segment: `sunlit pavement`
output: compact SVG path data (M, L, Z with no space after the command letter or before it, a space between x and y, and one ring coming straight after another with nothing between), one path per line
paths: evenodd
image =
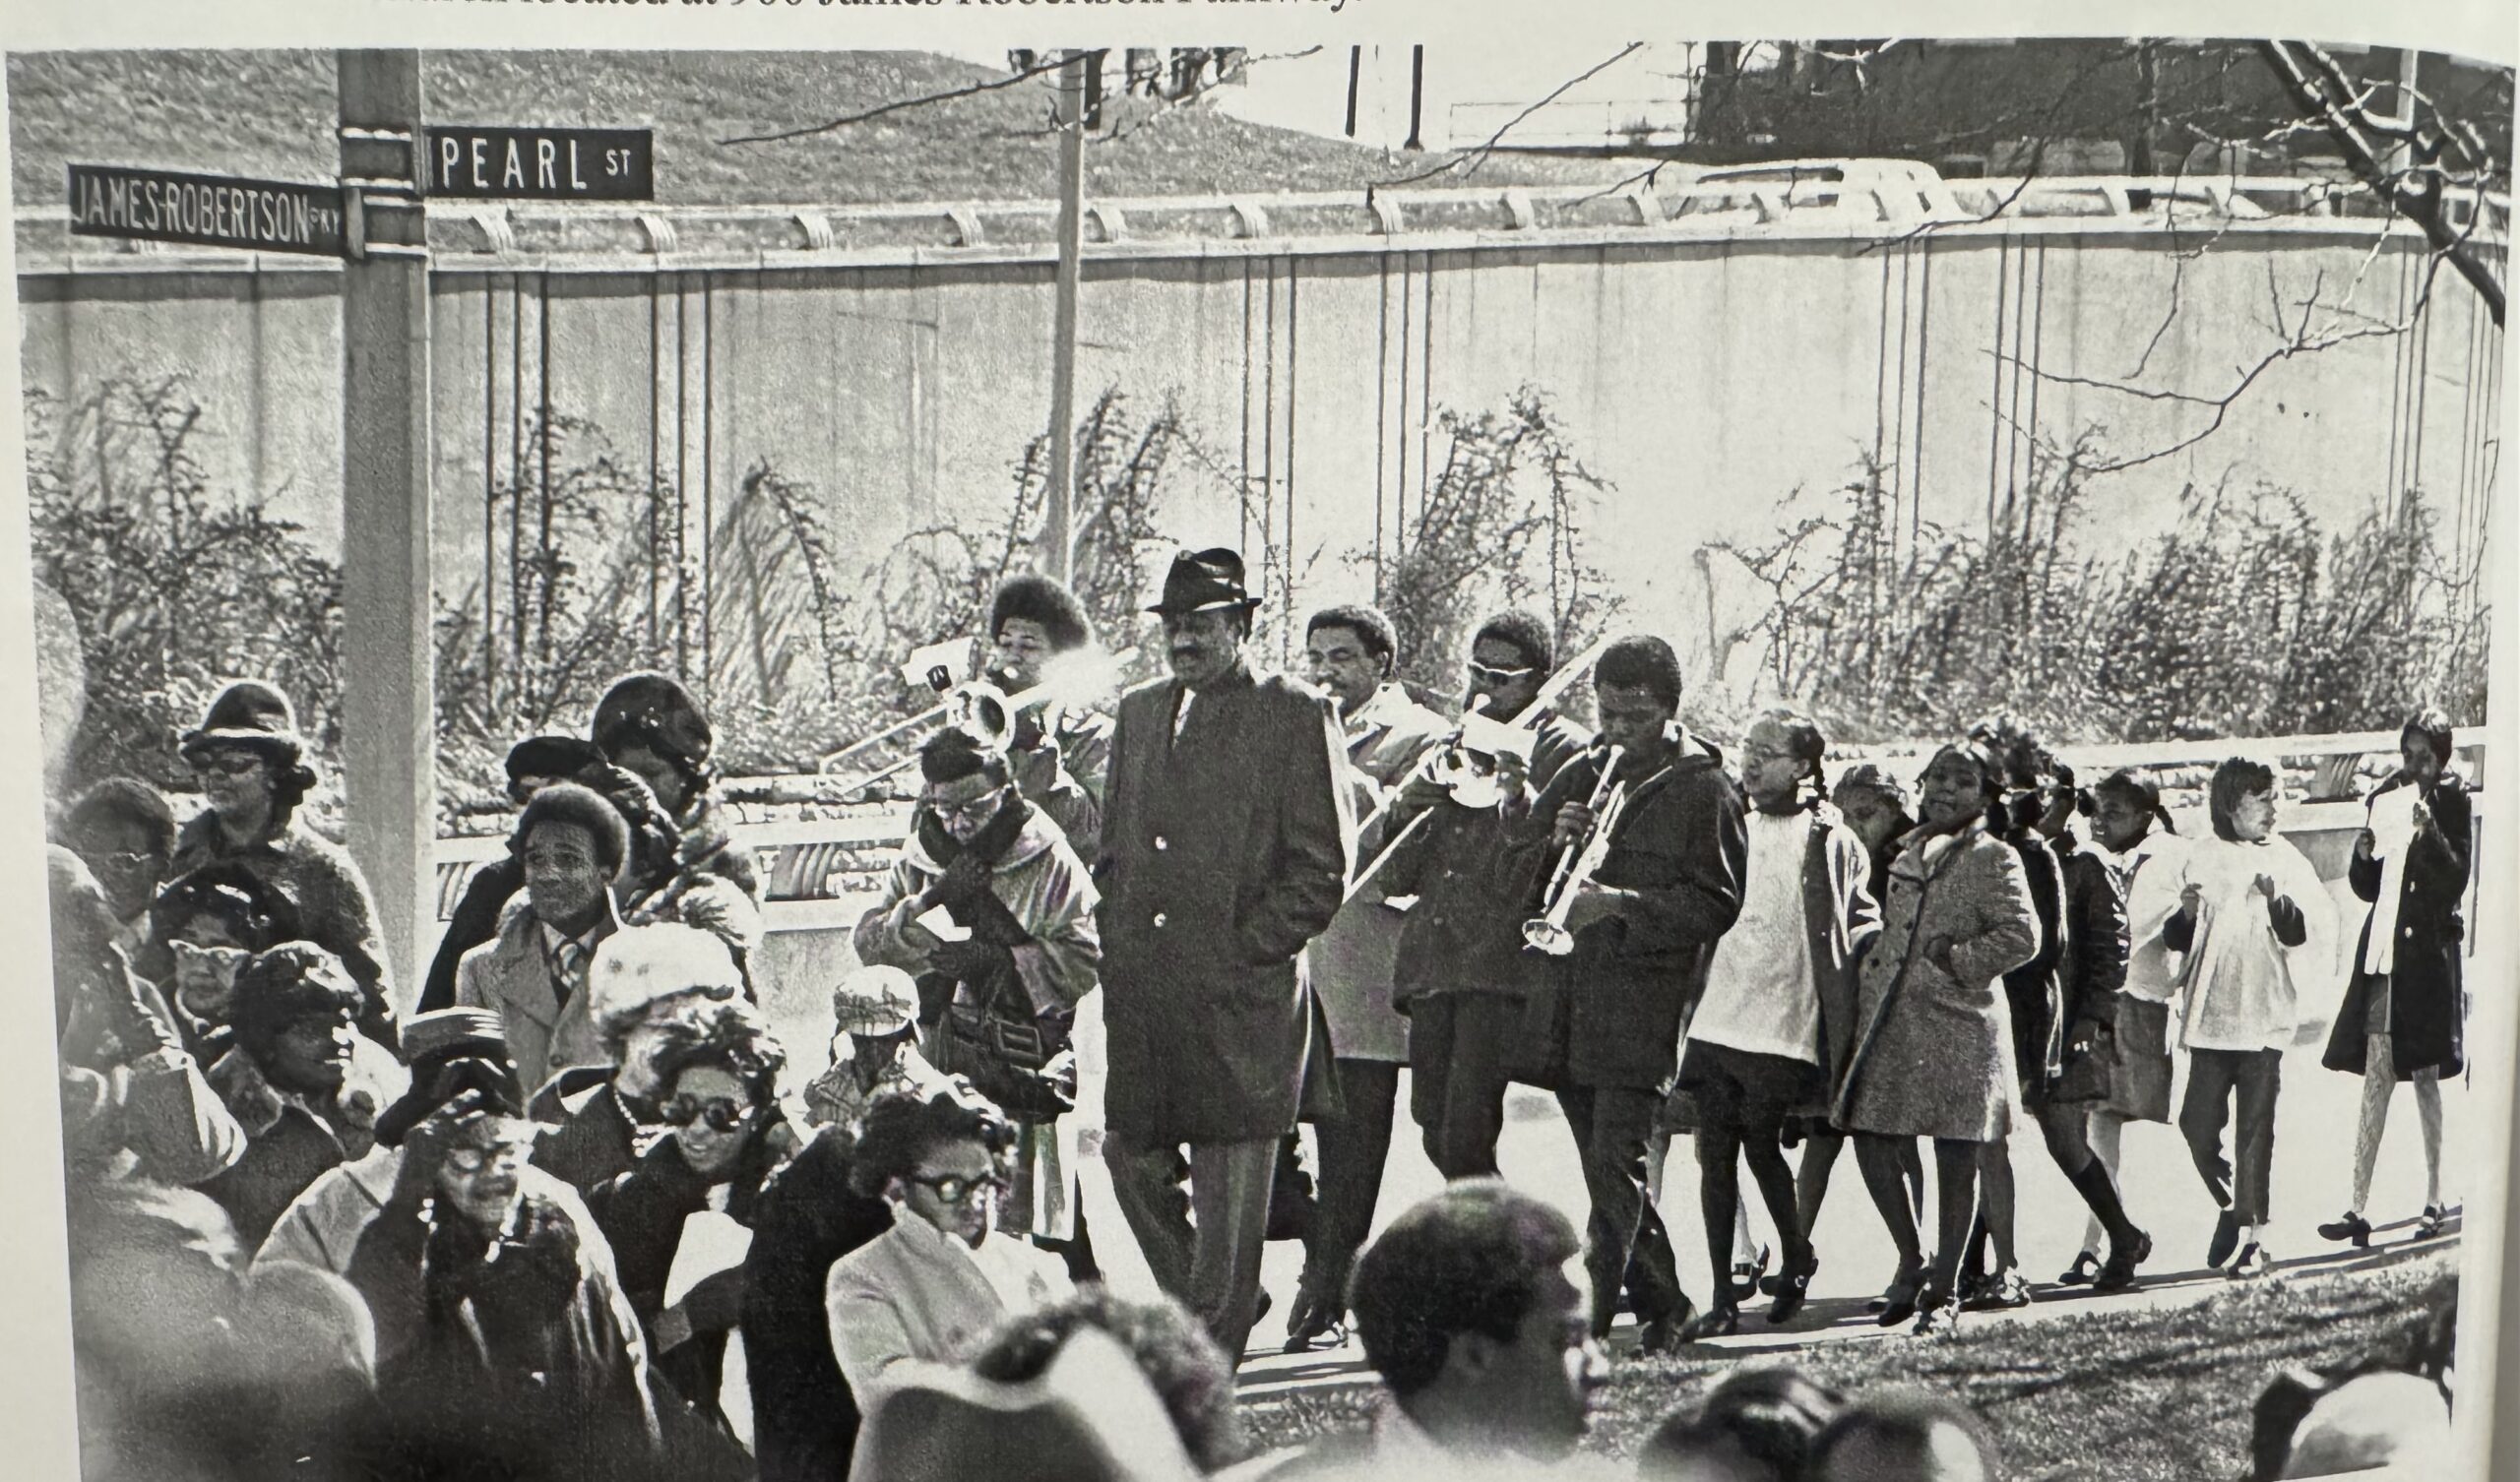
M2454 1243L2458 1221L2445 1240L2416 1246L2409 1235L2426 1200L2422 1144L2411 1087L2397 1090L2366 1214L2375 1229L2367 1251L2322 1241L2314 1226L2343 1212L2348 1196L2362 1080L2321 1068L2319 1044L2288 1053L2278 1104L2271 1226L2265 1238L2282 1275L2363 1268ZM1966 1325L2198 1302L2233 1285L2204 1263L2217 1212L2174 1127L2138 1123L2125 1131L2121 1179L2130 1213L2155 1239L2155 1253L2132 1291L2102 1296L2051 1284L2080 1248L2086 1210L2032 1130L2014 1139L2019 1251L2039 1300L2020 1311L1967 1315ZM1881 1328L1863 1306L1891 1280L1897 1259L1849 1154L1840 1160L1814 1238L1822 1262L1805 1310L1784 1328L1766 1324L1764 1297L1744 1306L1741 1333L1709 1346L1743 1356L1827 1341L1903 1339L1905 1330ZM1303 1256L1291 1241L1268 1248L1262 1280L1277 1304L1255 1331L1238 1379L1246 1398L1369 1380L1354 1339L1292 1356L1280 1352ZM1518 1086L1510 1097L1498 1162L1507 1181L1561 1207L1580 1229L1587 1208L1571 1141L1548 1095ZM1691 1142L1674 1140L1661 1209L1679 1251L1683 1287L1703 1306L1710 1290ZM1407 1114L1409 1086L1404 1074L1392 1152L1377 1209L1377 1227L1441 1186ZM2465 1080L2445 1086L2444 1195L2453 1205L2462 1202L2476 1131ZM1631 1321L1623 1317L1611 1344L1614 1356L1632 1345ZM1772 1242L1763 1210L1753 1207L1753 1229ZM1744 1196L1756 1198L1744 1169Z

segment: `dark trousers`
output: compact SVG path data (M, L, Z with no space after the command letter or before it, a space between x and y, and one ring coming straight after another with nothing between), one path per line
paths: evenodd
M1410 1004L1411 1032L1412 1116L1420 1128L1427 1158L1448 1179L1495 1175L1508 1078L1505 1068L1507 1049L1521 1029L1525 1007L1519 999L1498 994L1444 994L1417 998Z
M2280 1086L2280 1050L2238 1051L2200 1049L2190 1051L2189 1078L2177 1121L2196 1166L2218 1204L2229 1208L2236 1224L2257 1225L2268 1221L2275 1108ZM2223 1133L2236 1100L2235 1162L2224 1155Z
M1585 1242L1585 1261L1592 1284L1592 1328L1596 1336L1606 1335L1623 1276L1628 1282L1631 1308L1642 1324L1668 1317L1685 1305L1670 1238L1646 1192L1647 1142L1662 1097L1650 1088L1571 1086L1555 1093L1574 1138L1591 1204Z
M1173 1148L1106 1150L1117 1200L1159 1284L1190 1308L1229 1359L1238 1364L1254 1318L1271 1192L1281 1140L1273 1138L1238 1142L1190 1144L1190 1189L1186 1200L1178 1182Z
M1342 1057L1335 1062L1344 1115L1315 1125L1320 1166L1318 1223L1307 1253L1305 1284L1342 1304L1348 1274L1371 1228L1393 1131L1400 1066L1395 1063Z

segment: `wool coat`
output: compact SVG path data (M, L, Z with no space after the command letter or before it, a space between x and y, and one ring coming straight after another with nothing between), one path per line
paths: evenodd
M853 1137L850 1128L827 1127L764 1184L752 1209L753 1240L746 1258L739 1327L745 1341L761 1482L836 1482L845 1477L859 1426L859 1409L834 1356L825 1299L827 1276L837 1261L890 1229L893 1210L884 1201L859 1195L849 1185Z
M2065 1018L2061 1008L2070 961L2065 905L2066 881L2060 861L2047 840L2024 830L2007 840L2021 861L2038 924L2037 948L2029 960L2004 973L2004 987L2009 1007L2015 1068L2024 1079L2025 1092L2036 1099L2062 1071Z
M1870 857L1832 805L1823 802L1811 809L1801 877L1808 962L1820 1007L1820 1064L1826 1074L1820 1094L1807 1104L1792 1109L1796 1115L1826 1116L1830 1098L1852 1061L1858 1022L1859 966L1882 933L1881 908L1869 891Z
M489 1010L499 1015L522 1084L535 1087L569 1068L606 1064L610 1060L590 1011L590 995L582 987L563 1001L556 987L540 921L522 895L511 901L497 938L467 953L458 967L455 1005ZM610 917L593 940L598 942L616 928Z
M214 863L234 862L287 898L297 911L302 936L338 957L366 1000L358 1020L362 1032L391 1050L398 1045L394 986L374 906L363 875L344 848L313 834L293 810L278 816L262 837L240 845L229 839L215 813L206 810L182 827L166 875L170 883ZM172 957L166 943L153 940L140 969L154 981L171 982Z
M1120 701L1097 878L1110 1062L1107 1132L1117 1145L1133 1149L1276 1139L1292 1130L1306 1101L1307 1065L1319 1079L1330 1070L1326 1023L1298 958L1339 908L1354 853L1353 797L1341 782L1344 748L1332 703L1319 690L1284 676L1256 677L1240 664L1196 693L1177 739L1172 732L1183 686L1169 678L1135 688Z
M690 1321L690 1337L672 1349L654 1349L654 1335L687 1217L712 1206L711 1181L691 1167L675 1138L667 1135L641 1156L635 1168L596 1191L586 1202L614 1256L619 1287L651 1338L654 1368L697 1414L720 1426L726 1424L720 1400L727 1337L739 1320L744 1287L740 1268L701 1280L680 1301ZM783 1141L771 1136L774 1120L758 1124L730 1171L724 1212L748 1228L762 1184L778 1163Z
M2424 798L2432 823L2418 832L2408 849L2397 905L2394 960L2385 985L2363 965L2385 873L2383 860L2356 858L2349 865L2349 880L2359 899L2373 903L2356 945L2345 999L2322 1061L2330 1069L2365 1075L2371 995L2386 991L2394 1072L2401 1081L2426 1067L2453 1078L2464 1068L2463 897L2469 885L2473 842L2473 811L2464 780L2446 771ZM2373 798L2405 785L2394 776L2374 791Z
M1517 1079L1541 1085L1668 1090L1676 1070L1680 1027L1701 993L1713 948L1738 915L1747 869L1746 798L1713 745L1683 733L1669 765L1633 782L1596 881L1629 895L1621 911L1576 930L1570 954L1550 959L1527 1007L1525 1043L1513 1068ZM1558 851L1552 844L1553 822L1562 805L1592 797L1605 754L1596 750L1563 767L1517 829L1506 867L1523 876L1527 916L1539 914Z
M1405 914L1386 905L1390 894L1379 877L1345 904L1310 951L1311 973L1328 1020L1336 1057L1398 1063L1408 1059L1407 1022L1393 1007L1393 980L1399 942L1406 925ZM1426 749L1450 733L1450 722L1414 701L1397 682L1385 684L1343 724L1354 807L1360 820L1371 813L1374 822L1362 828L1354 857L1359 870L1379 853L1391 834L1391 812L1380 804L1412 773Z
M2018 1088L2009 1006L2000 975L2031 959L2040 942L2039 922L2022 863L2013 848L1975 822L1926 857L1926 838L1912 831L1892 864L1881 936L1861 967L1856 1046L1837 1094L1832 1120L1844 1131L1984 1142L2006 1134L2018 1116ZM1925 946L1938 936L1952 939L1949 972L1926 958Z
M1442 994L1489 994L1520 998L1528 995L1541 970L1541 958L1526 952L1520 926L1527 914L1526 880L1520 872L1500 868L1511 839L1507 804L1477 810L1449 800L1436 804L1399 845L1379 878L1386 897L1416 895L1418 903L1406 913L1394 969L1394 1000L1403 1012L1418 997ZM1538 720L1523 805L1548 786L1565 764L1582 754L1587 737L1564 717L1544 711Z
M378 1047L354 1055L350 1075L342 1088L321 1101L286 1094L274 1087L243 1049L230 1050L204 1075L247 1138L243 1153L232 1165L198 1186L227 1211L242 1244L257 1247L295 1199L328 1169L366 1154L374 1144L374 1122L380 1109L401 1093L390 1081L402 1072Z

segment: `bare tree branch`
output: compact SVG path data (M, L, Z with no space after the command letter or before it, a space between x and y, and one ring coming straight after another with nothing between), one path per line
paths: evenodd
M2468 237L2484 211L2481 199L2467 233L2455 229L2447 217L2441 178L2429 173L2419 186L2404 172L2392 170L2371 143L2370 132L2407 140L2417 161L2430 166L2446 146L2466 156L2474 131L2410 129L2398 120L2374 120L2332 56L2311 43L2269 39L2257 43L2261 57L2298 107L2319 119L2355 173L2397 213L2416 224L2479 294L2497 329L2504 324L2505 290L2489 266L2472 251Z
M1408 185L1458 170L1467 178L1491 156L1507 133L1569 91L1643 48L1644 41L1629 42L1615 53L1590 68L1558 85L1547 93L1510 118L1478 147L1432 167L1410 175L1378 182L1368 190Z

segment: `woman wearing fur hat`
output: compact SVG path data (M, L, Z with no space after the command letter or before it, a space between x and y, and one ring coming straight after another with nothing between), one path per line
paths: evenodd
M298 816L298 806L315 781L289 701L269 683L247 679L225 687L209 708L201 726L181 737L179 752L200 782L208 807L181 829L168 872L173 880L220 861L235 861L294 903L305 938L337 958L362 994L356 1020L359 1029L391 1050L396 1041L393 981L367 884L346 850L313 834ZM172 961L153 951L141 966L148 975L162 981L172 969Z
M369 1151L379 1111L402 1090L403 1068L373 1048L363 1050L352 1023L362 998L358 988L333 955L309 942L288 942L254 957L238 974L229 1015L234 1046L205 1074L247 1136L245 1153L232 1167L199 1186L228 1211L241 1241L258 1245L286 1206L324 1171Z
M1106 715L1081 706L1055 700L1018 718L1008 760L1018 791L1059 826L1080 859L1091 860L1098 845L1110 750L1111 722ZM1002 581L992 597L988 631L991 649L987 676L1010 696L1041 685L1064 656L1087 648L1093 637L1085 607L1067 587L1045 576L1026 572Z
M705 1020L718 1005L740 997L742 984L722 939L694 927L662 923L625 928L604 939L596 951L588 973L587 1008L600 1050L601 1063L563 1068L531 1096L528 1114L558 1126L541 1142L536 1162L584 1193L631 1169L642 1147L662 1131L658 1106L665 1089L659 1065L667 1051L703 1037Z
M1054 1123L1074 1090L1057 1084L1075 1005L1097 982L1102 951L1094 912L1100 897L1081 861L1053 824L1012 788L1007 759L965 731L947 729L930 738L919 753L924 788L913 825L877 904L860 919L852 942L859 959L932 976L950 987L951 1001L930 1036L936 1069L964 1076L1019 1125L1022 1144L1012 1207L1022 1228L1050 1239L1073 1238L1073 1198ZM965 935L949 942L934 929L940 908Z

